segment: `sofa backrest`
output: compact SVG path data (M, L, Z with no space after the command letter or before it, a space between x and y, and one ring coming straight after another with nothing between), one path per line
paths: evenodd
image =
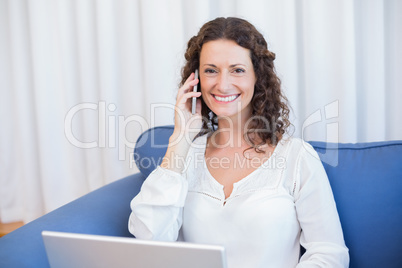
M402 267L402 141L389 141L383 142L348 144L329 144L321 142L310 142L320 156L325 169L331 185L341 221L346 243L350 251L350 267Z
M402 141L388 141L383 142L344 144L317 142L309 142L319 154L329 179L333 191L344 233L346 244L350 252L350 267L402 267ZM173 131L173 126L166 126L149 129L138 138L134 154L134 159L142 174L148 176L161 162L167 148L169 138Z

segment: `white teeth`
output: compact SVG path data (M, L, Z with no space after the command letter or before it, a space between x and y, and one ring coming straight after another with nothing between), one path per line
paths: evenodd
M240 95L233 95L226 97L221 97L214 95L214 98L219 101L224 102L228 102L232 101L238 97Z

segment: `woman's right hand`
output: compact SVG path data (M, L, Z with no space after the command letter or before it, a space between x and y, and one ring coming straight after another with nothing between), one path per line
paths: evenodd
M197 98L196 107L196 113L192 115L192 97L201 97L201 92L193 92L193 87L199 83L199 79L194 79L195 75L192 72L183 85L178 91L175 108L175 125L174 130L173 137L179 138L184 138L188 139L187 141L191 142L201 129L202 125L201 106L201 100Z
M175 108L175 122L174 131L169 140L169 144L165 155L160 166L162 167L178 173L180 173L184 170L185 159L194 137L198 134L202 127L201 104L201 100L197 98L196 112L193 116L191 107L192 103L192 97L200 97L202 92L193 92L193 88L199 81L198 79L194 79L195 76L193 72L179 90L177 96Z

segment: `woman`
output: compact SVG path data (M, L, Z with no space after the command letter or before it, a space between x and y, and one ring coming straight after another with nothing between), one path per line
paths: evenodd
M329 182L318 156L311 146L296 138L285 137L286 129L290 124L288 118L289 110L286 104L286 98L281 94L280 82L274 70L275 55L268 50L266 41L253 25L239 18L218 18L205 24L196 36L190 39L185 55L186 63L183 69L181 86L177 95L174 132L170 138L166 154L161 164L145 181L140 193L131 202L132 212L129 223L130 232L138 238L171 241L182 240L190 242L225 245L229 268L260 267L347 267L349 262L348 250L345 246L341 226ZM191 99L197 97L196 115L191 113ZM307 250L300 259L300 244ZM194 72L198 68L201 79L195 79ZM201 92L192 92L197 84Z

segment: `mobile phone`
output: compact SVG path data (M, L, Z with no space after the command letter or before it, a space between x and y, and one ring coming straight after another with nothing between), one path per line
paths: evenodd
M196 97L192 97L192 114L195 114L196 112ZM198 69L196 69L195 72L195 76L194 80L197 79L198 79ZM198 84L193 87L193 92L197 92L198 86Z

